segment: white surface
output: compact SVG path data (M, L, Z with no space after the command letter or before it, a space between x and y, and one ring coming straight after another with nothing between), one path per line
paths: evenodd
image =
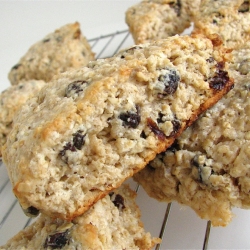
M79 21L83 32L88 39L93 38L97 36L112 33L118 30L123 30L127 28L124 19L124 13L127 8L133 4L140 2L135 0L127 1L116 0L110 1L84 0L82 1L0 1L0 30L1 34L0 45L0 91L8 87L9 83L7 75L12 66L16 64L21 56L25 53L32 44L41 39L47 34L67 23ZM188 208L183 208L174 203L172 206L161 249L202 249L203 242L206 226L206 221L201 220ZM250 249L250 211L234 209L235 217L231 224L225 228L212 228L208 248L211 249ZM141 187L138 192L138 196L137 200L142 212L142 216L146 229L150 231L154 236L158 236L167 205L167 204L157 202L146 195ZM15 204L14 208L6 221L0 230L0 245L5 243L7 239L17 233L19 229L25 225L27 219L22 213L18 204ZM0 221L14 200L14 197L10 190L10 184L8 184L0 195ZM3 166L0 166L0 188L7 179L7 175ZM131 38L128 42L132 44Z

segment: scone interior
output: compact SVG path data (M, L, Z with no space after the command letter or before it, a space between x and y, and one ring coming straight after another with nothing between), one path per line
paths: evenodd
M97 202L94 206L83 215L78 217L71 222L69 222L59 219L54 220L42 214L33 224L21 231L7 242L4 246L0 247L1 250L32 249L102 249L139 249L152 249L156 243L160 243L160 239L152 237L149 233L144 230L143 225L140 219L140 211L135 202L136 193L125 185L116 190Z
M53 81L36 96L24 105L13 123L13 128L3 149L3 158L8 170L15 194L24 210L29 211L38 210L52 217L70 220L83 213L98 200L114 189L120 186L124 181L142 168L159 153L171 145L175 138L205 110L216 102L227 92L231 89L233 82L228 74L226 62L229 52L220 46L217 40L210 40L201 36L192 37L188 36L175 36L168 39L129 48L110 58L97 60L89 63L88 67L66 72Z

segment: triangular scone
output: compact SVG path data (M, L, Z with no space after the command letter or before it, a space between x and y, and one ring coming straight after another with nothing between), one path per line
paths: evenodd
M118 187L128 178L140 170L159 153L169 147L177 136L181 134L184 129L194 121L201 112L207 109L231 89L233 82L228 75L225 62L229 56L225 50L219 46L218 40L212 41L204 37L176 36L153 43L131 47L110 58L93 61L86 67L64 73L52 82L35 97L23 106L14 122L13 128L3 149L3 160L7 167L12 184L14 192L24 210L36 209L52 217L58 217L70 220L83 213L98 200L112 190Z
M191 0L193 1L185 0L156 0L146 1L144 0L135 5L131 6L126 12L126 22L136 44L148 42L159 39L163 39L183 32L187 28L191 25L191 21L194 15L196 15L199 8L200 0Z
M204 113L196 122L185 131L165 153L160 154L139 173L134 178L141 184L150 196L162 201L169 202L175 200L180 203L191 207L200 217L211 221L214 226L226 226L233 219L232 207L246 208L250 209L250 167L249 163L250 155L250 122L249 118L250 114L250 75L249 71L250 59L250 45L248 47L233 51L233 59L230 67L230 71L235 80L235 87L215 105Z
M45 82L41 80L31 80L29 81L25 81L21 82L17 85L11 86L6 89L2 92L0 94L0 158L2 154L1 152L1 148L4 144L6 141L7 136L10 131L12 127L12 124L13 118L23 104L30 98L41 90L41 88L45 86Z
M153 248L155 244L160 243L160 239L151 237L150 233L145 232L143 225L140 219L140 211L135 202L136 194L126 185L124 185L100 200L83 215L76 218L71 222L64 221L60 219L52 219L42 214L33 224L21 231L7 242L4 246L0 247L1 250L13 250L20 249L24 250L33 249L80 249L115 249L119 250L126 249L149 249Z
M200 9L194 17L194 32L205 34L208 36L215 33L220 35L223 41L224 45L231 48L235 48L244 45L250 38L250 4L249 0L216 0L218 1L210 0L202 0L200 5Z
M12 85L17 85L20 81L31 80L43 80L46 82L50 81L54 75L64 72L72 68L79 68L86 65L90 60L94 60L95 58L90 46L87 40L81 32L79 22L65 25L44 37L42 40L32 45L26 53L10 71L8 77Z

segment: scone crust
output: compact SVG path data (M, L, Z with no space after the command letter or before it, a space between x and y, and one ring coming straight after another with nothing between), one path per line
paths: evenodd
M194 37L186 36L177 36L145 45L131 47L110 58L93 61L87 67L63 73L26 104L14 121L14 125L3 151L3 159L8 169L14 192L23 208L27 209L32 206L52 217L58 217L70 220L83 213L94 203L142 168L159 153L169 147L177 136L198 117L198 115L212 105L231 89L233 82L226 70L226 63L228 52L209 39L198 36Z

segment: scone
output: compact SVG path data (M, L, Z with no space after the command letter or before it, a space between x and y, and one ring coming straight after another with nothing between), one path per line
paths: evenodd
M1 151L2 145L6 142L6 138L8 134L12 127L12 123L14 115L15 115L23 104L31 97L36 93L40 91L41 89L45 84L45 82L41 80L32 80L28 81L22 82L19 85L11 86L5 90L0 94L0 158L2 154Z
M140 219L140 211L135 202L136 193L127 186L124 185L100 200L83 215L75 219L71 222L64 221L60 219L52 219L42 214L33 224L21 231L7 242L4 246L0 247L1 250L15 250L20 249L24 250L33 249L79 249L77 250L87 249L92 250L97 249L101 249L105 250L110 249L149 249L153 248L155 244L160 243L160 239L151 237L150 233L145 232L143 225Z
M194 124L183 133L167 151L159 155L134 177L144 188L150 196L162 201L177 201L180 203L191 207L200 217L211 221L214 226L225 226L233 219L232 207L246 208L250 209L250 167L249 163L250 153L250 80L249 66L250 62L250 46L247 48L233 51L233 59L230 67L230 71L235 80L235 87L215 105L211 109L206 111Z
M40 41L31 46L27 52L11 70L8 76L12 85L15 85L24 80L30 80L34 79L39 80L43 80L46 82L50 81L54 75L63 72L72 68L78 68L86 65L90 60L94 60L94 55L88 42L81 32L79 22L65 25L45 37Z
M200 9L195 17L194 22L194 32L202 33L208 35L215 33L220 35L223 41L225 46L232 48L236 48L241 46L250 39L250 13L249 9L250 5L249 0L216 0L218 1L210 0L202 0L200 5Z
M13 128L3 149L3 160L7 167L12 184L14 192L24 210L28 210L32 207L52 217L70 220L83 213L98 200L114 189L118 187L128 178L141 169L158 154L171 145L175 138L205 110L213 104L232 88L233 81L228 74L226 67L226 60L231 56L219 44L217 39L213 41L202 37L176 36L167 39L139 46L134 46L120 52L113 57L90 62L87 67L66 72L59 76L22 107L21 111L14 121Z
M125 19L131 33L136 44L148 42L153 40L167 38L167 37L182 33L184 30L190 26L193 16L197 14L199 7L200 0L191 0L193 1L185 0L153 0L149 1L142 1L139 3L130 7L125 14Z

